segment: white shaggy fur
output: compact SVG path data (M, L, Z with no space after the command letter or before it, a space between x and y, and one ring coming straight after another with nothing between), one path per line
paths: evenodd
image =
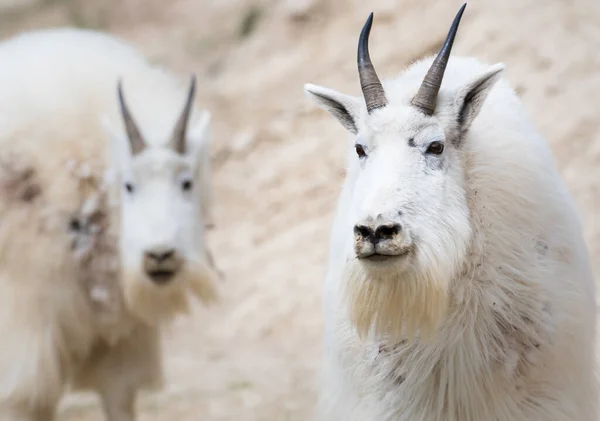
M306 84L305 92L353 133L348 145L347 172L331 233L330 254L324 292L325 350L319 419L330 421L596 421L598 400L594 349L596 325L595 285L577 211L558 173L549 146L530 121L517 95L501 77L504 65L487 66L472 58L450 57L433 117L427 117L409 105L434 58L417 61L395 79L382 82L389 105L368 115L363 98L345 95L327 88ZM391 261L372 262L356 259L354 225L376 215L391 215L403 224L403 237L413 247L407 256ZM423 153L432 140L445 142L445 150L439 157ZM367 156L359 159L354 144L362 144ZM466 115L462 127L457 118L460 108Z
M210 117L208 112L192 107L184 155L165 145L185 104L188 87L158 68L151 66L139 52L117 39L101 33L64 28L38 31L18 36L0 43L0 270L0 421L50 421L61 396L70 389L91 389L99 392L108 421L132 421L135 417L134 405L136 393L140 388L161 386L163 380L159 334L161 325L188 308L188 297L195 296L207 303L215 299L217 276L207 258L204 240L204 223L209 220L211 203L208 132ZM184 265L171 282L162 286L152 282L144 270L143 255L154 247L174 247ZM116 83L122 78L124 96L148 146L140 155L132 155L119 107ZM136 186L133 195L123 185L128 181ZM182 179L192 182L190 190L182 190Z

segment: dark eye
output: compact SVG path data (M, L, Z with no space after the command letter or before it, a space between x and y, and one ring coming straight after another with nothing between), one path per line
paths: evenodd
M444 145L443 143L438 141L433 141L435 142L430 143L426 151L426 153L436 155L441 155L444 150Z
M359 158L363 158L366 157L366 153L364 150L363 146L359 144L356 144L355 147L356 152Z
M183 191L187 191L191 190L192 186L192 181L190 180L184 180L182 183L182 187Z
M127 182L126 184L125 182L125 187L128 193L133 193L134 189L134 187L132 183Z
M69 223L69 229L72 231L79 231L81 227L79 220L76 218L72 218Z

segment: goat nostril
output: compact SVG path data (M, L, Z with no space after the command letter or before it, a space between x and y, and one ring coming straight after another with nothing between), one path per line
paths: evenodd
M383 225L378 227L375 232L375 235L380 238L390 238L398 234L401 230L401 226L398 224L389 224L387 225Z
M164 260L170 258L174 255L174 250L170 250L162 254L161 258Z
M163 261L173 256L174 254L174 250L169 250L169 251L161 253L148 252L148 256L151 258L159 262Z
M369 236L373 235L373 230L370 228L366 226L362 225L356 225L354 228L355 235L359 235L365 238L369 237Z

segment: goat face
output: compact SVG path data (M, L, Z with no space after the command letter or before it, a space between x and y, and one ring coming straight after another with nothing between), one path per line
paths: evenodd
M186 291L190 289L202 300L209 301L214 298L214 282L217 276L206 260L205 233L200 199L203 186L199 152L203 150L204 133L209 121L208 113L201 122L201 132L196 142L190 142L186 127L192 105L194 90L194 81L192 81L187 103L171 137L165 145L147 145L126 105L120 82L118 87L119 99L128 138L113 136L118 142L116 146L121 188L121 213L120 244L121 260L123 265L125 297L130 307L143 317L153 318L187 309Z
M356 141L357 158L352 170L356 172L354 190L350 208L352 212L355 256L367 270L378 271L391 267L396 272L430 267L431 259L448 254L447 249L450 245L463 244L469 239L469 225L462 167L459 153L448 140L440 123L421 115L409 107L391 106L375 114Z

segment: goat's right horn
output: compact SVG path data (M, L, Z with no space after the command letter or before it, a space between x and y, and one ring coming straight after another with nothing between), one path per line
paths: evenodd
M373 13L371 13L363 27L360 35L357 56L357 62L360 82L368 113L378 108L387 106L387 99L383 87L371 62L368 45L369 37L373 19Z
M431 65L417 93L410 103L427 115L430 116L434 114L438 94L454 41L462 15L466 6L466 2L459 10L456 15L445 40L438 54Z
M186 137L187 127L194 101L196 82L196 76L192 74L188 93L184 107L178 119L169 142L170 146L178 153L183 155L186 151Z
M124 122L128 138L130 142L132 150L132 155L137 155L145 149L146 145L140 132L128 108L124 98L121 79L119 79L117 89L121 112Z

